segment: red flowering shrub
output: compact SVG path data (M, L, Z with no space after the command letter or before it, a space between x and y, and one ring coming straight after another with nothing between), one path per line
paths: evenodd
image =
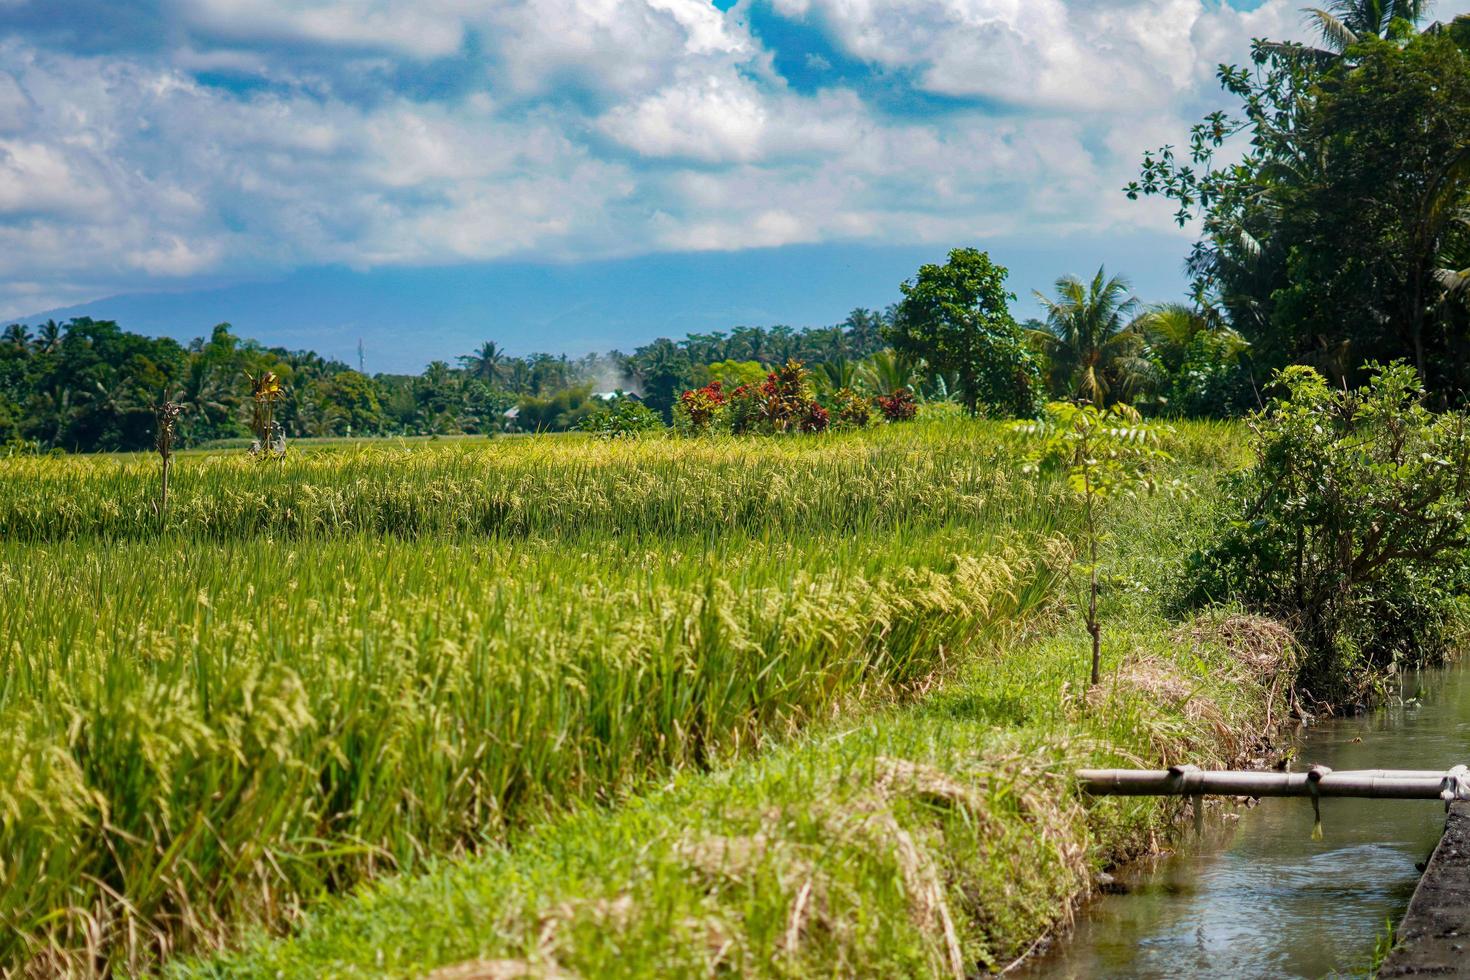
M719 382L684 393L675 407L675 425L682 431L695 435L725 426L734 434L786 432L823 432L831 422L829 411L815 400L808 372L800 362L793 359L769 374L763 382L742 384L726 395Z
M815 404L808 372L800 361L791 359L770 374L760 388L766 400L766 420L774 431L785 432L800 429L804 431L822 431L805 429ZM822 429L826 428L826 413L823 409Z
M829 427L830 418L828 410L813 400L806 406L806 414L800 424L800 431L808 433L817 433L825 431Z
M711 430L723 417L727 400L720 381L716 380L701 388L683 392L675 409L675 426L681 431L691 434L702 434Z
M897 422L910 421L916 417L918 410L918 406L911 391L905 388L899 388L889 395L879 396L876 400L878 407L888 422Z
M731 430L735 435L761 431L765 420L766 398L761 384L742 384L731 392L728 405L728 417Z

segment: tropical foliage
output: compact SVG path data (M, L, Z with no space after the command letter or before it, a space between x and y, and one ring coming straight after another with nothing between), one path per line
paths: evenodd
M1140 178L1125 189L1130 197L1160 195L1175 201L1180 224L1198 216L1205 231L1190 260L1197 305L1230 325L1249 343L1257 368L1266 371L1295 362L1312 366L1336 383L1363 378L1368 364L1403 358L1417 369L1437 403L1462 402L1470 385L1470 292L1464 288L1470 250L1470 26L1468 19L1415 32L1425 4L1355 0L1311 12L1327 48L1257 42L1250 67L1221 67L1221 86L1240 101L1240 113L1213 112L1192 130L1187 155L1166 146L1145 155Z
M1387 366L1369 365L1370 379L1357 391L1333 386L1311 367L1288 367L1278 380L1286 395L1252 418L1252 447L1258 464L1233 479L1229 520L1219 529L1217 539L1195 559L1188 593L1193 601L1239 600L1292 623L1311 654L1307 674L1320 683L1317 694L1338 698L1387 667L1436 659L1460 641L1470 623L1470 605L1465 598L1470 580L1470 417L1462 412L1432 413L1423 406L1424 388L1411 367L1401 363Z
M899 354L924 361L940 372L954 375L958 394L970 415L986 412L1009 416L1033 416L1039 406L1040 382L1038 367L1008 306L1015 298L1005 287L1008 270L993 263L988 254L973 248L952 249L946 265L923 264L915 278L900 285L903 297L885 333Z

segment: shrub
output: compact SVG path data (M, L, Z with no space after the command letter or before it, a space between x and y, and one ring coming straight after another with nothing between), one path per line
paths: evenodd
M828 410L816 401L809 373L800 361L792 359L767 376L763 382L742 384L727 396L720 382L685 392L676 407L676 426L682 431L699 434L718 428L727 428L735 434L801 432L812 433L826 431L831 420Z
M1236 600L1293 623L1306 649L1305 679L1331 700L1358 694L1378 671L1403 662L1415 664L1439 659L1456 641L1465 623L1464 587L1470 575L1470 418L1462 413L1433 414L1422 405L1424 390L1415 370L1398 362L1388 366L1368 365L1373 375L1361 390L1333 389L1310 367L1289 367L1277 376L1285 395L1251 418L1252 446L1258 464L1231 481L1230 521L1192 562L1187 597L1193 602Z
M684 391L674 406L674 427L682 433L696 435L705 434L717 427L723 427L726 420L725 406L727 401L721 381L716 380L701 388Z
M859 429L868 427L873 421L873 405L868 399L849 388L842 388L835 395L835 425L839 428L854 428Z
M565 431L577 428L585 418L597 411L598 403L591 396L591 385L583 385L575 388L565 389L545 397L527 396L522 398L518 404L518 415L515 421L516 428L527 432Z
M778 432L797 430L808 431L819 431L826 428L826 411L822 410L820 429L808 430L808 423L816 417L814 410L815 405L809 372L800 361L789 359L785 364L770 373L760 389L766 401L765 418L771 429Z
M761 431L765 418L765 401L760 384L742 384L732 391L727 405L728 421L732 432L736 434L746 434Z
M606 438L630 437L649 432L662 431L665 427L661 416L638 400L630 398L618 398L609 403L607 407L584 418L578 425L579 429Z
M897 422L910 421L916 417L918 410L918 406L913 394L908 388L898 388L888 395L878 396L876 402L885 419L890 423Z

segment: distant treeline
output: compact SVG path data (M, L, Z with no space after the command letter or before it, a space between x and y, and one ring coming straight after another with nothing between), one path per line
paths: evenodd
M711 380L711 364L727 376L754 373L792 358L815 364L856 362L883 349L883 313L858 308L841 324L824 328L738 327L729 332L694 333L678 341L659 339L628 354L617 351L577 358L543 353L513 357L491 341L457 360L457 366L435 360L420 374L368 374L314 352L272 347L238 337L227 322L187 344L131 333L115 322L84 317L32 327L13 323L0 334L0 442L15 448L97 451L147 449L153 444L154 406L166 396L186 406L177 427L182 446L249 437L250 390L246 375L274 371L289 392L275 416L291 437L453 434L571 428L597 405L594 394L621 390L638 393L652 407L667 414L682 390Z

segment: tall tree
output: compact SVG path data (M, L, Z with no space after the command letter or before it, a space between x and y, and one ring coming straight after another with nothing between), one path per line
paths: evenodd
M31 337L28 327L22 324L17 323L6 326L3 335L3 343L22 350L28 350L31 342Z
M630 360L630 365L639 383L645 405L663 414L666 421L671 421L673 405L679 394L690 386L693 380L693 366L686 352L666 338L660 338L651 344L638 348Z
M1405 36L1422 20L1431 4L1429 0L1334 0L1326 8L1308 7L1305 12L1332 55L1343 55L1353 46L1369 38L1386 39Z
M987 253L974 248L952 249L945 265L925 264L913 279L900 285L903 298L884 333L898 352L925 360L935 371L955 374L966 411L976 415L982 410L1012 416L1032 416L1039 408L1039 372L1020 328L1010 313L1009 304L1015 297L1004 288L1008 270L993 263Z
M1407 358L1421 371L1434 398L1460 401L1470 389L1464 319L1447 293L1455 255L1465 255L1470 173L1470 31L1433 28L1421 34L1403 30L1404 18L1385 41L1368 32L1326 66L1297 47L1257 43L1251 69L1221 68L1222 84L1242 101L1240 118L1214 112L1192 131L1188 162L1166 147L1145 155L1141 178L1124 189L1133 197L1158 193L1175 201L1180 222L1201 217L1205 235L1190 257L1198 305L1219 311L1251 344L1254 359L1263 370L1293 362L1311 364L1335 382L1354 381L1369 362ZM1215 160L1235 134L1250 138L1243 159ZM1367 10L1368 26L1383 13Z
M461 364L471 376L492 384L499 380L507 354L492 341L486 341L470 355L463 355L458 358Z

